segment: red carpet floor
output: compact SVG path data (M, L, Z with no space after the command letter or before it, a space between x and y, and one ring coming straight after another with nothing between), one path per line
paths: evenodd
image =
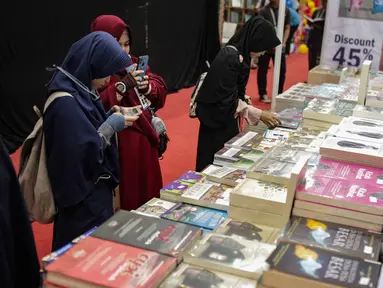
M198 132L198 120L188 118L188 111L190 99L193 88L189 88L168 96L165 108L160 111L159 116L165 121L171 141L169 144L165 157L161 162L164 183L168 183L177 178L184 172L194 169L195 165L196 152ZM285 85L285 90L298 82L307 81L307 75L308 67L306 55L299 55L298 54L287 57L287 75ZM50 253L52 237L52 225L46 225L34 224L33 228L40 260L44 256ZM257 81L256 76L257 70L252 70L247 88L247 95L252 96L254 105L262 109L270 109L270 104L265 104L258 101ZM268 92L270 96L272 92L273 67L271 67L268 74ZM20 154L16 153L12 156L15 166L17 166L19 155Z

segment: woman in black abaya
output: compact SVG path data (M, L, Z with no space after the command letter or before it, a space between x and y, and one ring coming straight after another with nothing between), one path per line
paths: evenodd
M201 171L214 161L214 154L224 147L224 144L239 133L239 127L238 116L246 118L249 124L257 124L260 120L265 123L268 127L274 127L281 123L272 113L266 111L262 111L250 105L245 102L245 93L250 71L251 56L257 56L262 55L264 51L272 49L281 44L271 23L260 17L255 16L246 22L243 28L236 33L222 50L217 55L213 62L196 98L197 105L196 113L200 123L197 156L196 170Z

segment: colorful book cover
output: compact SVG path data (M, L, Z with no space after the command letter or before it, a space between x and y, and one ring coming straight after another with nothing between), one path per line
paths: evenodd
M363 287L376 288L380 274L381 264L376 262L371 262L353 257L340 255L333 252L324 250L314 247L305 246L301 244L285 243L280 243L267 261L270 264L271 268L283 273L318 281L325 283L334 285L337 287L348 287L361 288Z
M245 131L247 132L242 132L227 142L225 144L226 147L230 147L239 149L250 150L257 146L259 143L261 138L259 134L255 132L251 131Z
M86 283L104 287L155 287L167 273L175 268L176 263L176 259L158 253L107 241L91 237L89 237L72 248L59 259L47 267L47 280L57 284L66 286L66 280L75 281L78 284L70 287L80 287Z
M330 250L340 254L352 256L363 259L378 260L381 248L381 243L383 239L381 233L375 233L364 230L338 224L293 216L286 226L279 241L298 243L305 245L318 247L326 250Z
M210 165L202 172L205 174L214 178L227 180L234 183L241 183L245 178L246 180L246 171L244 170L234 168L226 167L222 167L214 165Z
M241 278L228 274L218 272L186 264L181 264L164 282L159 288L178 288L182 287L189 288L211 288L215 287L230 288L256 288L256 283L251 281L247 279Z
M175 206L178 203L169 201L156 198L154 198L149 201L140 207L136 209L136 211L141 213L148 214L159 217L165 212Z
M347 180L321 177L307 177L307 174L304 183L299 184L296 191L296 199L303 199L301 195L302 194L309 194L304 199L305 199L311 195L323 197L328 199L331 201L331 205L336 206L348 207L346 203L368 206L371 208L377 208L378 211L382 211L379 215L383 212L383 194L380 187L374 186L359 182L351 182ZM370 212L374 214L374 210Z
M161 193L166 193L178 195L180 196L185 191L194 184L186 182L183 182L176 180L167 185L161 189Z
M166 219L184 223L212 230L215 229L220 222L227 218L227 212L208 208L186 204L180 203L164 213L161 217Z
M354 164L347 163L328 159L321 158L318 164L307 172L309 176L317 178L322 177L334 178L345 179L349 181L355 182L359 182L376 186L383 186L383 169L375 168Z
M92 236L107 240L116 242L152 251L179 258L189 244L201 235L201 229L193 226L164 219L156 218L121 210L92 233Z
M177 181L181 181L183 183L187 183L194 184L198 182L199 181L204 178L204 177L203 173L193 171L189 171L187 172L177 179Z

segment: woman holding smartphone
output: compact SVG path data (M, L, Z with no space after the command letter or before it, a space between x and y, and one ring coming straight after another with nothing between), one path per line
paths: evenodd
M128 210L136 209L154 197L159 197L159 192L163 185L158 153L159 141L159 136L151 125L152 117L151 111L142 107L144 110L142 114L133 126L123 131L118 134L121 173L120 190L121 209ZM129 67L130 72L126 72L126 69L112 76L109 83L103 89L99 90L105 109L108 109L114 105L133 106L141 105L138 94L145 96L144 100L149 100L154 111L161 109L164 106L167 94L167 88L163 79L159 76L152 73L148 65L146 69L146 74L143 78L140 76L144 71L137 70L138 58L134 56L130 55L134 64L133 68ZM123 20L116 16L110 15L102 15L95 19L91 26L91 31L103 31L112 35L120 45L126 54L130 54L132 42L132 32L129 26Z

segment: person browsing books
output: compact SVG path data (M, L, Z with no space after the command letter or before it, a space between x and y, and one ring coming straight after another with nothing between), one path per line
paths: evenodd
M280 42L276 35L275 30L271 23L261 17L253 16L246 23L242 29L237 32L221 50L214 59L196 98L196 114L200 123L197 154L196 170L201 171L214 161L214 154L224 147L224 144L239 133L239 117L243 117L252 125L256 124L260 120L270 127L276 126L281 123L272 113L260 110L246 103L245 98L245 93L250 71L251 53L256 56L262 55L265 51L280 45Z
M258 74L257 72L258 89L260 100L266 103L270 103L271 102L267 94L267 74L268 72L270 59L275 60L275 50L276 49L272 48L267 50L265 54L259 57L258 64ZM282 51L280 69L279 85L278 90L278 94L282 94L286 75L286 65L285 52L288 38L290 34L290 27L291 19L289 7L285 7L285 15L284 30L282 42ZM273 25L276 30L278 23L279 0L271 0L269 4L262 8L259 13L262 16L267 20Z
M322 0L322 7L318 9L313 13L312 20L308 18L308 22L311 28L309 33L308 44L309 51L308 55L309 59L309 70L313 69L316 66L320 64L320 60L322 47L322 43L325 23L326 14L327 0Z
M57 208L57 214L54 221L54 230L52 251L56 250L92 228L101 224L113 215L113 190L118 184L120 178L117 146L114 135L132 124L139 116L125 116L130 110L126 108L115 106L106 114L96 89L105 84L111 74L116 73L131 63L130 57L122 51L119 45L110 34L103 32L91 33L72 45L61 67L57 67L48 87L48 96L60 91L69 93L72 97L60 97L53 101L48 107L44 114L44 123L43 127L47 156L47 168L50 181Z
M131 106L140 105L139 95L148 99L151 103L151 107L145 110L133 126L119 133L118 138L121 173L120 191L121 209L128 210L136 209L151 199L155 197L159 198L160 189L163 187L158 148L161 142L157 133L153 128L152 123L153 116L150 109L156 111L162 108L165 104L167 93L167 87L163 79L151 71L149 66L147 66L147 72L142 82L138 74L144 71L136 71L136 64L129 74L126 72L125 68L112 76L109 83L105 87L100 90L100 95L105 108L108 109L114 105L118 105ZM91 26L91 31L103 31L112 35L118 42L124 52L128 55L131 51L133 41L131 28L119 17L111 15L102 15L95 19ZM125 91L117 90L122 81L126 87ZM131 55L133 63L138 64L138 58Z

